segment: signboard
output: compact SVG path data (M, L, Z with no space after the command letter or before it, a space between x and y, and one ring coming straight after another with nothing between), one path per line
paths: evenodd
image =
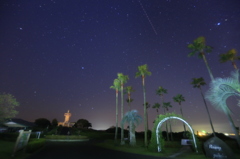
M204 149L206 153L206 157L209 157L215 159L236 159L234 154L230 148L227 144L217 137L213 137L209 139L204 143Z
M192 140L188 139L182 139L181 141L181 145L192 145Z
M15 153L16 151L17 153L17 151L22 149L27 145L29 138L31 134L31 130L27 131L21 130L19 131L19 135L15 144L15 146L13 152L13 157Z

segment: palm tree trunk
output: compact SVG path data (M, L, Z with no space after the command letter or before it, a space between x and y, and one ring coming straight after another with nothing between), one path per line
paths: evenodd
M239 149L240 149L240 143L239 132L238 132L234 123L229 113L227 113L227 116L230 123L232 129L235 134Z
M121 119L123 119L123 114L124 110L123 109L123 84L121 84ZM124 145L125 144L124 137L124 127L122 123L121 126L121 145Z
M180 105L180 109L182 117L183 117L183 114L181 104ZM184 123L183 122L184 132L186 132L186 128Z
M117 142L118 130L118 91L116 91L116 121L115 134L115 144Z
M147 121L146 106L146 93L145 86L144 75L142 78L143 89L144 103L144 131L145 129L144 134L144 142L146 148L148 146L147 137Z
M213 75L207 61L205 56L204 53L201 53L204 61L208 70L211 80L213 81L214 79Z
M166 129L167 141L169 141L168 126L167 121L166 122ZM164 114L166 114L165 111L165 107L164 110Z
M235 69L238 70L238 68L235 62L233 60L232 64Z
M172 131L171 122L171 118L169 121L170 125L170 129L171 137L171 141L174 141Z
M210 123L213 133L214 136L216 136L214 128L212 122L208 108L207 103L206 105L206 101L202 92L202 91L201 87L199 87L201 94L202 97L206 108L209 119Z
M130 125L130 129L129 127L130 133L130 144L131 146L135 146L136 144L135 130L135 127L132 121L131 121L129 125Z

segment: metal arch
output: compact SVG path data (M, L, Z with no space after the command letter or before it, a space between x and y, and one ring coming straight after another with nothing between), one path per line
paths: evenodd
M170 119L177 119L185 123L189 128L191 130L192 136L194 143L195 148L197 153L198 153L196 141L194 134L194 132L190 125L184 120L181 118L174 116L170 116L172 117L166 117L159 122L156 129L156 135L158 148L158 152L161 152L161 146L159 142L159 136L160 138L159 129L164 122Z

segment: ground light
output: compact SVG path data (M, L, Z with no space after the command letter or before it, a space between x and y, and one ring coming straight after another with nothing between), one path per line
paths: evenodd
M174 116L169 116L171 117L166 117L159 122L156 129L156 135L158 148L158 152L161 152L161 146L159 140L160 135L159 130L159 129L164 122L170 119L177 119L185 123L189 128L191 130L192 136L194 143L195 148L197 153L198 153L196 141L194 134L194 132L190 125L184 120L181 118Z

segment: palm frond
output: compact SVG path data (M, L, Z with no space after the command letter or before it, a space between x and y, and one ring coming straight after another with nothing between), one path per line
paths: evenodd
M226 103L227 98L234 95L240 96L240 87L239 78L239 74L238 70L233 72L232 72L230 77L224 78L217 78L213 81L210 84L210 88L207 92L205 96L206 99L210 101L210 102L216 109L224 112L225 113L230 113L230 111Z

